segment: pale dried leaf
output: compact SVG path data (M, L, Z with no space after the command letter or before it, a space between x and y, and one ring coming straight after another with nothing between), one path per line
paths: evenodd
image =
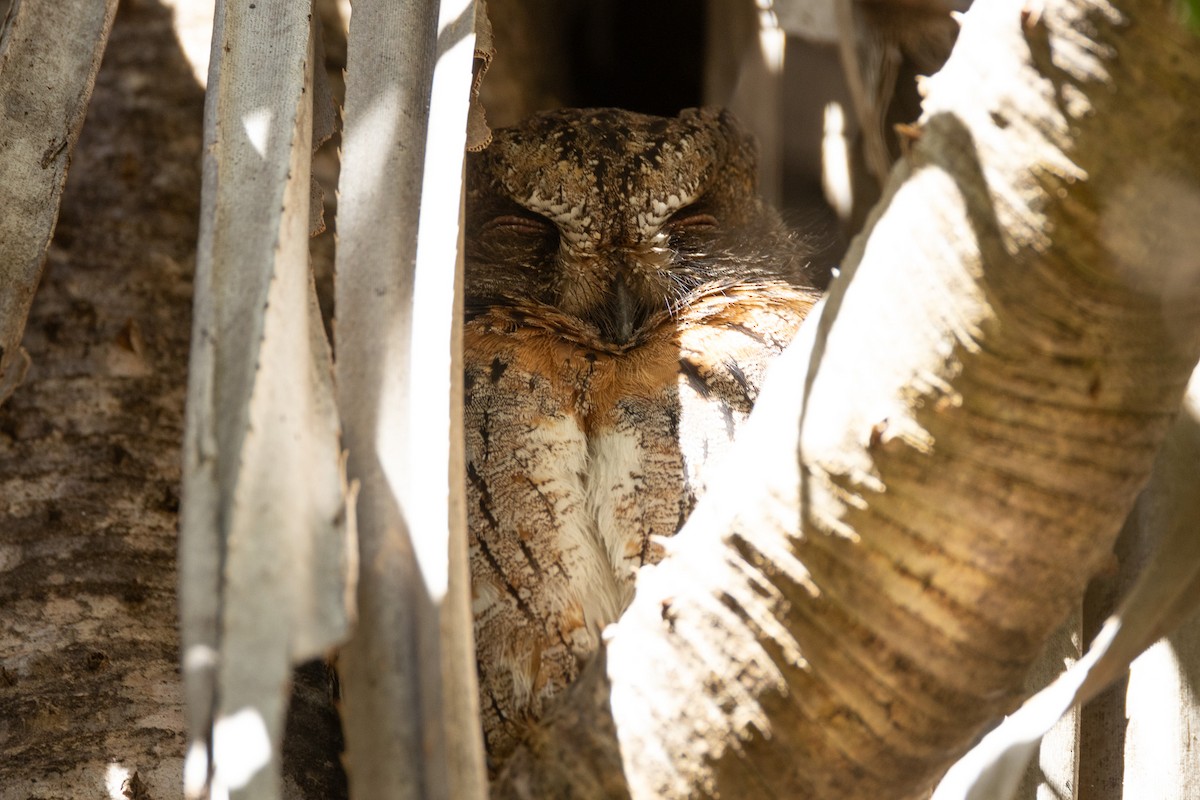
M78 138L117 5L117 0L100 3L86 0L16 0L8 10L0 37L0 206L5 210L0 216L0 404L20 385L30 361L20 345L26 321L57 219L59 204L73 147Z
M292 664L325 654L345 636L351 622L356 554L352 500L345 481L333 395L331 357L317 308L308 257L314 46L309 6L278 0L257 0L255 4L219 3L216 14L205 128L206 152L185 447L185 495L181 535L181 607L190 722L189 794L203 793L207 762L211 758L213 793L228 789L241 797L276 797L283 720Z
M359 0L351 17L339 214L337 309L338 395L350 454L349 471L362 487L358 510L363 571L359 589L360 622L356 634L341 655L348 767L353 795L362 798L480 798L485 794L468 597L462 467L460 327L461 257L459 252L461 181L473 56L473 4L459 0L440 4Z
M495 54L494 38L485 0L475 0L475 29L476 41L474 51L474 69L470 95L470 105L468 117L467 150L475 152L485 149L491 142L492 134L486 118L486 110L480 98L480 88Z

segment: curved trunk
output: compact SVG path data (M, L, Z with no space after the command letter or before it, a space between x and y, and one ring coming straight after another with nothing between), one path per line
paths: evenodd
M658 567L642 571L634 604L610 634L607 663L595 665L529 748L514 759L495 794L522 797L560 796L566 784L583 796L679 797L771 795L830 798L918 797L986 724L1020 699L1025 671L1103 561L1146 475L1200 353L1200 149L1200 64L1193 37L1175 20L1171 2L1048 1L1034 14L1014 0L982 1L968 14L952 60L930 83L918 140L897 170L866 235L857 241L827 299L771 375L734 459ZM603 784L620 763L629 785ZM579 748L603 754L584 764Z

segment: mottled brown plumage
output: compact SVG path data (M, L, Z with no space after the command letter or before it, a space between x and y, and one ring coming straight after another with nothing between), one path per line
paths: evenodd
M660 557L653 537L670 536L682 525L703 487L705 468L727 450L734 433L753 405L767 362L788 342L818 294L806 277L804 246L756 196L754 144L726 112L695 108L669 119L601 109L556 111L535 116L519 127L497 131L489 149L468 157L465 356L468 503L475 624L485 736L494 765L516 745L524 729L577 674L581 661L598 648L600 629L617 618L631 598L636 568Z

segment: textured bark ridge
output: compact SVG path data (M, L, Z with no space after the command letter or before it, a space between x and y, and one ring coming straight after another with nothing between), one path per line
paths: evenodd
M1200 206L1199 69L1194 38L1173 20L1169 4L1080 2L1046 2L1038 15L1016 2L979 3L968 16L955 55L929 86L919 136L824 304L769 378L733 464L655 569L642 571L634 604L610 636L607 671L612 693L578 691L563 719L577 719L592 695L591 724L561 725L514 762L497 796L555 796L562 770L534 774L579 745L566 739L615 718L618 748L632 797L765 796L863 798L920 796L986 722L1014 706L1030 663L1104 559L1145 478L1200 352L1200 304L1195 221Z

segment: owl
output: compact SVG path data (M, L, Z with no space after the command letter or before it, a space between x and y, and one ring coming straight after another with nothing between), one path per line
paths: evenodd
M661 540L680 529L704 487L705 469L723 454L754 403L768 361L786 345L819 294L806 272L806 247L756 195L755 144L726 111L690 108L669 119L610 109L571 109L538 114L517 127L497 131L488 149L468 156L464 333L466 464L472 598L485 738L492 766L498 765L599 645L601 631L630 603L636 569L661 557Z

